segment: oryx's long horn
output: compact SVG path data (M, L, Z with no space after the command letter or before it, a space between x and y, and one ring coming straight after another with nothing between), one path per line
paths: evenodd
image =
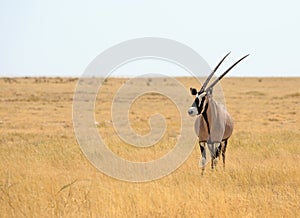
M207 78L202 87L200 90L200 92L204 91L207 85L214 74L225 59L231 52L230 52L226 54L223 58L213 70Z
M226 74L240 62L244 59L250 55L251 54L249 54L245 55L245 56L241 58L237 61L230 67L221 75L205 90L208 90L214 87Z

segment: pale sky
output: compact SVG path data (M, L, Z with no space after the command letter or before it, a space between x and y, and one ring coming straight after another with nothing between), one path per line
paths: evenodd
M192 48L197 52L213 67L223 55L229 51L233 52L224 65L228 65L245 54L251 53L250 57L238 66L230 75L243 77L256 76L300 76L300 1L293 0L279 1L237 1L232 0L220 1L176 1L172 0L156 1L131 0L123 1L49 1L29 0L25 1L5 0L0 0L0 76L80 76L91 61L99 54L110 47L127 40L142 37L160 37L175 40ZM147 64L141 64L137 69L147 68Z

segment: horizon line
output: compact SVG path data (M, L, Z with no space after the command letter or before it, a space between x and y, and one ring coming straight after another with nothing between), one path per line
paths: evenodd
M197 76L184 76L186 75L180 76L166 76L168 75L162 76L153 76L155 77L147 76L129 76L125 75L127 76L113 76L105 77L95 76L85 77L88 78L114 78L118 79L137 78L196 78L205 78L206 76L204 75L203 77ZM1 76L0 74L0 79L11 78L18 79L37 78L62 78L72 78L76 79L85 78L81 76L56 76L54 75L48 76L43 75L43 76L28 75L20 76ZM254 75L256 76L238 76L232 75L234 76L228 76L224 79L229 78L300 78L300 74L299 76L291 75L280 76L276 75L272 76L268 76L264 75L260 76Z

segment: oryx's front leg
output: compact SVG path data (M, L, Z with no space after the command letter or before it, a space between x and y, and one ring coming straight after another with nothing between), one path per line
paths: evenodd
M199 140L199 145L201 153L201 159L199 161L199 165L201 165L202 169L202 176L204 173L206 162L206 150L205 145L206 147L206 142L200 142Z
M213 170L216 166L218 161L218 158L221 152L221 142L215 142L208 145L208 147L210 152L211 158L211 167Z

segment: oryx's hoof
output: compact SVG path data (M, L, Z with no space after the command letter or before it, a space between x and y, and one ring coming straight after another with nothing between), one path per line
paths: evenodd
M203 176L205 171L205 170L204 166L202 169L201 176Z

